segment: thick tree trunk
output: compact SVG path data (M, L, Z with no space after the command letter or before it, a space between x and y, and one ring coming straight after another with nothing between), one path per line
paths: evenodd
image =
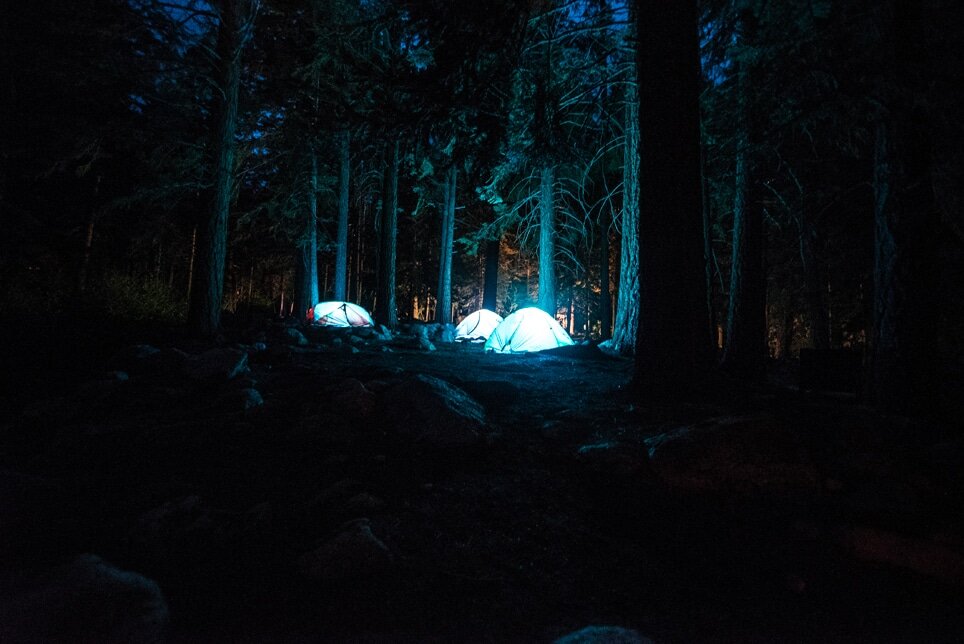
M918 118L895 114L885 116L876 128L874 191L875 205L874 325L872 342L870 387L873 401L879 408L900 413L919 414L931 411L936 382L934 363L933 337L938 318L938 305L935 285L939 278L936 263L938 217L930 186L930 152L926 132L920 127Z
M498 285L501 239L495 239L486 241L485 260L485 277L482 306L481 307L497 313L498 299Z
M705 163L705 148L701 145L701 184L703 188L702 199L703 239L703 259L706 311L709 326L710 340L709 348L712 352L710 360L715 359L717 346L716 336L718 323L713 298L714 291L713 282L714 253L712 241L713 237L711 204L707 182Z
M451 293L452 257L455 217L457 169L453 164L447 171L444 184L441 229L441 238L437 300L436 321L443 324L452 323L452 302Z
M681 395L692 389L692 381L705 366L708 340L702 262L703 247L701 207L698 18L696 2L666 3L660 0L637 0L640 142L646 153L641 156L640 173L639 254L640 298L635 375L635 384L640 395Z
M939 316L937 249L940 220L932 186L933 161L929 118L917 98L920 94L917 72L930 66L924 43L923 4L907 0L892 0L881 5L886 17L882 26L884 62L883 106L876 125L874 186L875 208L874 322L870 359L871 375L869 384L871 399L878 407L893 412L909 414L940 413L935 408L937 381L933 342Z
M303 237L300 241L297 252L295 295L295 306L299 314L305 313L320 301L319 293L318 264L317 218L318 167L317 154L312 148L309 155L309 175L308 206Z
M800 238L800 254L803 268L806 304L811 333L812 347L818 350L830 349L831 343L829 312L823 296L825 283L820 268L816 250L817 242L816 232L813 227L806 219L806 213L801 213L799 230Z
M334 301L344 301L348 299L348 250L349 216L350 155L350 143L349 134L346 130L339 137L339 160L340 164L338 214L336 238L336 249L334 279Z
M538 307L555 317L556 311L555 235L554 186L554 167L547 166L542 169L540 179L539 220L540 231L539 244Z
M627 86L624 129L625 135L623 170L623 206L621 216L620 270L615 321L612 342L613 350L624 355L632 355L635 351L639 310L639 193L639 101L634 74Z
M739 377L754 380L762 378L765 371L766 347L766 287L763 260L763 216L761 207L750 195L752 186L750 153L752 124L747 112L748 71L745 66L738 71L740 112L738 127L734 194L731 268L729 301L724 352L721 363L723 369Z
M600 279L600 293L599 297L600 317L600 339L605 340L610 338L612 334L612 304L610 288L610 248L609 239L610 217L604 208L600 218L600 232L601 236L599 265Z
M234 166L236 150L235 135L236 131L241 67L240 59L242 46L238 0L228 0L220 5L220 22L216 46L218 61L218 90L219 101L214 143L215 163L213 175L213 197L210 212L199 227L198 253L188 317L188 326L194 333L206 337L213 336L219 330L224 287L224 277L230 204L233 192Z
M394 330L398 323L396 300L396 262L397 240L397 199L399 156L399 144L397 140L390 146L383 183L382 210L381 215L378 272L378 281L375 312L376 321Z

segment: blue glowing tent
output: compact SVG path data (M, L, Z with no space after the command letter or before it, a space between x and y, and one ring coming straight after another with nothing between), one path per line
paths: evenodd
M575 344L569 335L553 317L536 307L527 307L517 311L506 317L490 335L484 346L485 351L492 351L500 353L523 353L540 351Z
M460 322L456 328L456 340L467 341L485 341L503 320L501 316L487 309L481 309L468 315Z
M362 307L352 303L335 301L317 303L312 312L312 319L315 323L326 326L341 327L371 327L375 324L368 312Z

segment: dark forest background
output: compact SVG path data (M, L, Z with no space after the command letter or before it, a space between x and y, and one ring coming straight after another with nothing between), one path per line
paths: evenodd
M881 406L918 414L951 399L962 383L964 254L961 18L952 1L708 0L692 5L628 0L170 0L33 0L4 9L0 89L0 316L18 331L10 345L47 333L94 345L91 328L117 332L140 325L181 326L205 337L270 316L303 316L318 300L343 299L361 303L389 328L407 320L450 322L483 306L505 313L532 304L553 313L574 336L609 343L619 353L637 353L640 383L691 381L694 371L716 363L739 378L759 379L771 361L793 361L801 349L857 351L869 396ZM30 360L43 368L50 357L38 350Z

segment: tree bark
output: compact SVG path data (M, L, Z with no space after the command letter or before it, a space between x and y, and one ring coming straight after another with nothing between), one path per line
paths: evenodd
M457 169L453 164L447 171L444 183L441 229L441 240L439 264L439 275L437 297L436 321L442 324L448 324L452 322L452 299L451 295L452 255L454 234Z
M874 318L870 362L871 369L870 388L871 399L879 408L896 413L913 414L940 413L935 409L937 385L935 358L932 343L939 316L937 249L940 220L932 186L933 165L930 120L918 98L921 94L918 74L929 67L922 4L908 0L892 0L882 4L884 19L881 30L884 67L880 111L875 129L874 188L875 210Z
M233 188L236 147L235 139L240 85L242 43L240 4L247 0L228 0L219 4L220 18L216 47L218 62L218 92L219 100L215 138L213 142L215 157L213 176L213 198L209 214L199 227L197 266L194 272L195 283L192 289L188 320L188 325L192 332L204 337L213 336L219 330L224 289L224 280L229 214Z
M766 346L766 291L763 250L764 226L761 206L751 197L752 184L750 150L752 144L753 126L748 114L747 99L749 71L744 63L738 71L739 117L737 140L733 215L732 254L729 301L724 350L721 365L723 369L741 378L758 381L765 373Z
M713 299L714 290L713 281L714 256L711 202L709 196L705 163L705 148L701 145L701 184L703 188L702 201L703 235L703 258L705 293L707 319L709 324L711 360L715 360L717 351L717 328L718 324Z
M339 187L338 216L336 238L336 249L334 279L334 300L339 301L344 301L348 299L348 250L349 216L350 160L350 141L348 132L344 130L339 137L339 158L340 164Z
M501 239L495 239L486 241L485 262L485 277L482 307L491 311L497 312L498 302L498 285Z
M303 237L298 246L296 270L295 301L296 310L300 313L305 313L320 301L319 292L317 226L318 164L316 151L312 148L309 153L309 185L307 202L308 206Z
M600 232L601 236L599 265L600 279L600 294L599 298L600 316L600 339L605 340L610 338L612 334L612 305L610 287L610 251L609 234L610 220L607 209L603 209L600 219Z
M382 210L381 214L377 293L375 313L377 322L394 330L398 324L396 300L396 262L397 240L397 200L399 157L399 143L397 139L391 146L388 156L383 183Z
M639 254L640 297L634 385L641 396L665 395L678 396L692 390L693 380L706 366L708 339L702 261L703 246L701 208L698 16L696 2L666 3L660 0L637 0L636 20L638 39L640 141L647 154L641 155L640 173Z
M817 235L805 212L801 212L799 220L800 248L800 253L803 269L806 303L811 332L812 348L819 350L825 350L831 347L831 336L829 314L823 295L825 282L820 268L816 250L817 244Z
M547 166L542 169L540 178L539 221L540 230L539 243L538 307L554 317L556 312L555 235L554 188L554 167Z
M612 341L613 350L626 356L635 353L639 307L639 200L639 102L634 64L634 71L627 87L625 108L623 178L623 206L621 216L620 274L617 295L616 315Z

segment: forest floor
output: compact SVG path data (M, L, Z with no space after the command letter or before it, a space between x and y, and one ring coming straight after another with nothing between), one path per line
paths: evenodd
M417 343L309 335L307 345L279 326L262 338L239 336L218 351L169 338L154 351L89 343L103 359L63 366L53 354L43 367L59 385L26 387L0 399L0 607L0 641L132 641L161 632L167 641L547 642L591 623L633 628L656 642L960 641L964 634L964 441L954 425L878 415L845 396L805 394L779 381L750 389L726 383L696 402L638 402L627 388L633 362L605 356L588 347L524 356L485 355L478 345L437 344L437 351L419 350ZM85 552L155 581L170 611L166 617L142 583L137 592L77 590L75 557Z

